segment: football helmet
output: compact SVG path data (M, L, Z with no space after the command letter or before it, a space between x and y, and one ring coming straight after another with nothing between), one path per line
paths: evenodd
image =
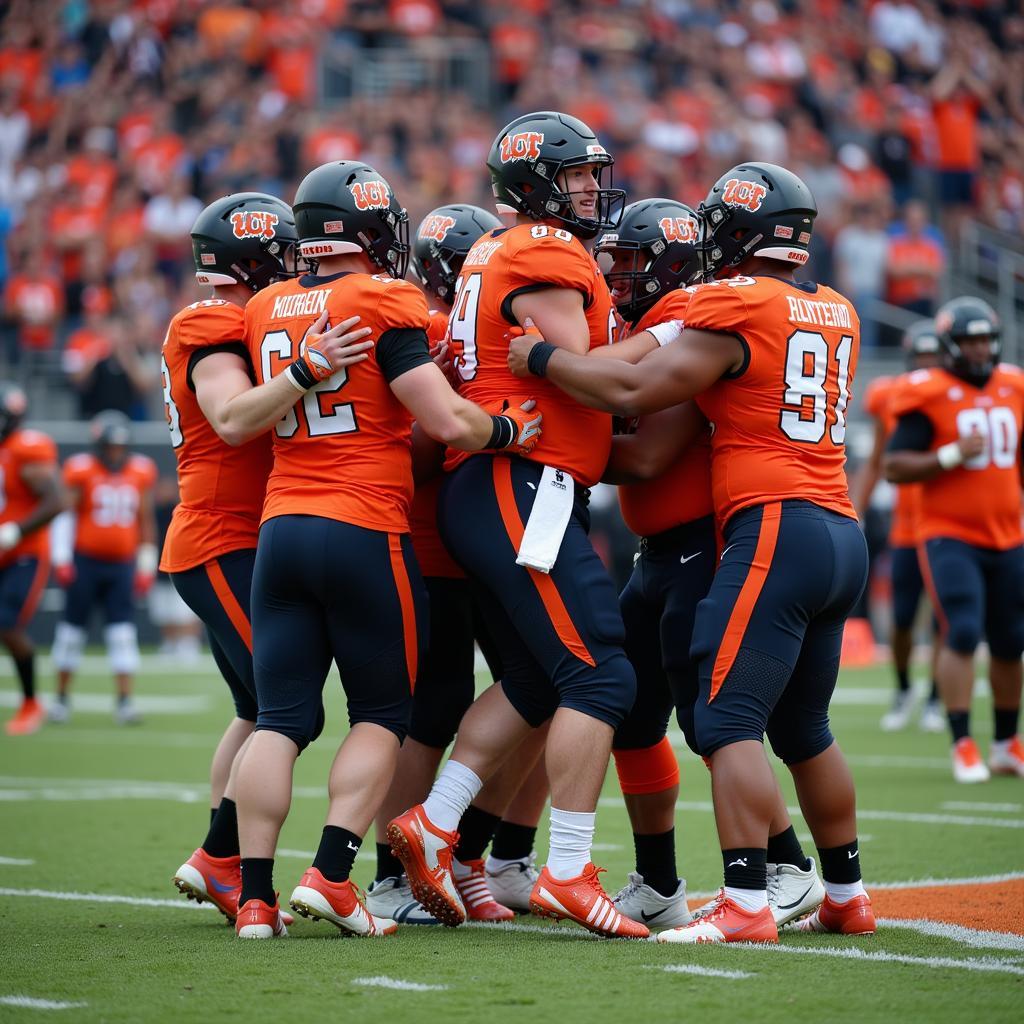
M426 290L447 304L452 302L457 278L468 251L482 234L502 226L498 218L480 207L460 204L437 207L427 215L418 227L412 251L412 265L414 273Z
M700 246L705 279L735 267L753 255L801 265L809 260L809 245L817 210L815 202L805 183L789 170L770 163L751 162L735 166L720 177L697 209L703 223L704 236Z
M115 470L121 467L128 458L128 446L131 440L131 422L125 414L116 410L106 410L97 414L90 423L90 430L97 458L109 469Z
M334 161L317 167L304 178L296 191L293 206L300 243L300 254L314 265L322 257L364 252L376 266L394 278L404 278L410 257L408 214L400 205L391 187L377 170L360 161Z
M604 254L619 260L618 267L613 265L604 275L621 316L629 323L634 323L665 293L690 283L701 271L700 256L697 249L700 233L700 222L695 211L686 205L670 199L654 198L631 203L626 207L616 233L603 234L595 249L595 255ZM630 269L621 269L623 255L631 256Z
M600 143L592 130L579 119L563 113L544 111L524 115L514 120L499 133L491 147L487 160L498 211L520 213L537 220L551 219L562 223L573 234L584 239L594 238L600 231L614 229L621 219L625 196L624 190L611 188L613 159ZM567 168L587 164L598 164L596 203L596 218L579 218L573 207L571 193L562 190L557 183L558 175Z
M903 336L902 345L906 358L908 369L913 370L918 368L918 357L938 355L942 350L935 327L935 321L929 318L916 321L906 331Z
M978 387L984 387L999 360L1001 349L1001 327L999 317L991 306L981 298L962 296L945 302L935 314L935 328L939 341L945 352L947 369L955 375ZM967 358L961 346L963 342L982 337L989 338L987 358L982 361L973 361Z
M214 201L201 212L191 230L191 234L197 282L204 285L228 285L242 282L255 293L277 279L297 276L297 263L295 222L290 206L270 194L250 192L233 194Z
M27 411L27 398L25 392L17 384L7 381L0 381L0 441L4 440L18 428Z

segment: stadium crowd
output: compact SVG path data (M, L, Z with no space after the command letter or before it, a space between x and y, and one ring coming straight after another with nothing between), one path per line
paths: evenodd
M521 109L566 109L590 123L616 157L616 182L633 195L669 195L695 204L722 168L750 154L791 167L809 183L820 209L812 274L841 288L866 310L877 297L920 314L932 312L946 259L945 243L965 213L1012 232L1024 226L1024 73L1024 18L999 0L780 0L629 0L621 2L454 0L46 0L13 0L0 29L0 277L4 298L4 358L23 377L41 360L60 365L84 416L114 406L139 419L155 413L156 355L170 314L195 293L186 233L205 202L231 191L256 188L289 198L305 170L330 159L359 157L387 174L416 222L429 208L454 199L490 205L482 157L497 128ZM438 77L454 51L482 62L487 88L470 76ZM400 82L361 73L378 55L396 50L404 56ZM894 341L865 315L865 347ZM355 68L338 96L336 67Z

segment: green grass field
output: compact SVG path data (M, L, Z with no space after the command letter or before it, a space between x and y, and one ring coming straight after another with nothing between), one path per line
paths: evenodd
M505 1022L671 1021L747 1017L755 1021L1020 1021L1024 999L1024 892L1018 879L998 884L1018 935L992 925L990 900L976 902L969 887L946 887L921 897L919 916L978 929L884 924L872 939L850 940L785 933L778 949L671 947L590 939L579 929L526 917L507 927L405 928L389 941L343 941L331 926L298 920L286 941L240 944L216 912L187 903L170 885L171 874L201 840L208 820L206 778L209 756L230 708L226 689L209 670L180 671L152 662L138 685L150 713L140 728L117 728L103 705L110 689L99 658L78 683L79 704L71 724L18 740L0 737L0 925L4 952L0 972L0 1020L37 1020L51 1012L66 1020L120 1021L382 1019ZM946 737L909 732L883 736L876 727L888 698L887 671L844 671L833 720L858 782L862 860L868 884L1024 875L1024 780L997 779L981 787L957 787L950 778ZM329 690L327 731L297 764L295 801L281 838L276 880L286 896L311 858L322 824L327 769L345 718L341 694ZM707 773L677 737L684 776L677 825L680 865L692 894L716 889L721 876ZM631 838L613 774L609 774L598 820L596 859L607 868L606 887L614 892L632 866ZM989 701L977 700L977 736L986 751L990 732ZM356 881L368 885L373 873L372 852L357 861ZM0 681L0 699L13 706L13 683ZM14 996L53 1005L17 1006ZM796 825L811 853L802 819Z

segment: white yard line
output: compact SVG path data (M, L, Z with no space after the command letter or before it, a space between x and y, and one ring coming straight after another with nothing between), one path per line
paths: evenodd
M953 878L938 878L928 877L921 879L893 882L867 883L869 889L894 889L960 886L997 883L1024 879L1024 872L1011 872L1007 873Z
M171 714L190 714L208 711L213 704L208 697L200 695L141 694L134 697L134 702L139 711L144 714L166 715ZM115 709L115 700L113 694L72 693L70 704L72 714L113 713ZM19 707L23 698L20 691L4 690L0 692L0 709ZM43 696L43 703L48 706L54 702L49 697Z
M730 979L743 979L755 977L753 973L742 971L711 968L694 965L674 964L662 966L660 970L667 973L672 973Z
M87 1007L88 1003L84 1002L74 1002L60 1001L17 995L0 996L0 1005L41 1010L63 1010Z
M189 910L198 909L214 909L212 904L208 902L201 904L182 898L177 900L136 897L112 894L85 893L70 891L55 891L39 889L21 889L0 887L0 896L10 896L78 902L118 904L133 906Z
M1024 810L1024 805L1013 803L993 803L958 801L946 801L941 804L942 810L965 811L977 811L1003 813L1018 813Z
M999 958L988 958L962 959L947 957L920 957L883 951L868 951L855 947L826 948L820 947L742 943L736 947L752 951L838 958L874 962L903 964L947 969L948 968L980 972L1003 973L1024 976L1024 967L1010 960Z
M383 988L402 991L423 992L444 991L448 990L448 985L427 984L396 979L385 976L374 976L376 977L358 978L352 979L350 984L363 986Z
M1024 936L1008 933L975 929L964 926L922 919L909 920L889 918L881 918L876 922L881 926L908 929L922 934L950 939L972 948L1012 950L1016 952L1024 952Z
M0 856L0 866L31 866L36 863L34 859L16 858Z

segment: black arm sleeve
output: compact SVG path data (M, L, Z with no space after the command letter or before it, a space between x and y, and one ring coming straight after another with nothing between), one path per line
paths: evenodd
M248 349L242 342L238 341L205 347L194 350L189 357L186 374L187 383L190 390L195 391L195 387L193 379L193 370L200 361L210 355L221 352L228 352L238 355L245 362L250 379L253 384L257 383L251 360L251 356Z
M934 427L929 418L923 412L913 411L899 418L897 425L890 438L886 448L887 452L906 451L929 451L934 435Z
M376 360L389 384L403 374L419 366L430 362L427 334L422 328L394 328L385 331L377 342L375 348Z

